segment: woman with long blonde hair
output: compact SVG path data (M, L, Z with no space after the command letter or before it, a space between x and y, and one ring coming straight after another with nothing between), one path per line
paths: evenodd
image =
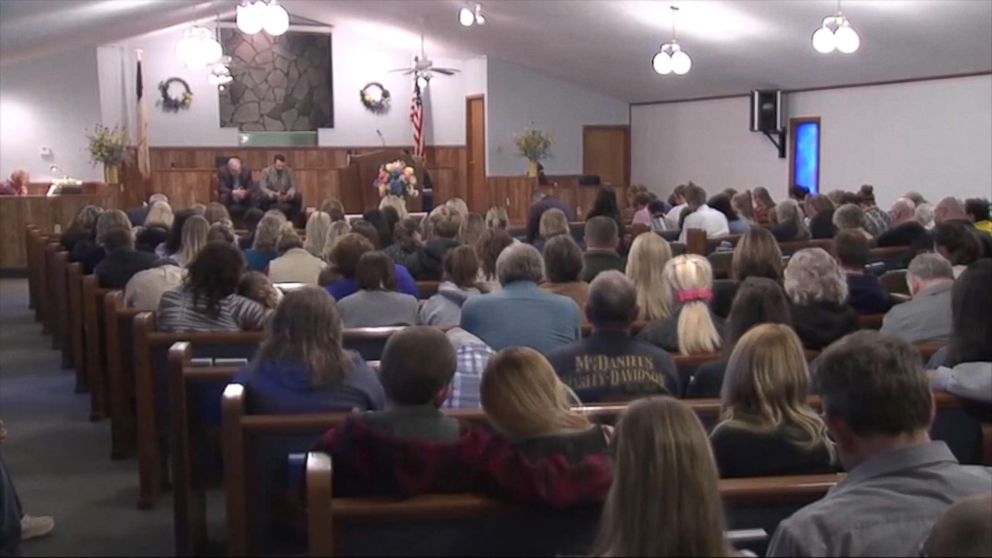
M167 202L158 201L151 205L143 223L144 227L160 226L168 230L172 227L174 220L174 213L172 208Z
M277 248L278 237L286 220L283 214L277 210L271 210L266 212L260 221L256 229L251 249L245 251L244 255L249 271L256 271L265 272L270 261L278 257Z
M666 286L661 272L672 256L671 249L667 241L657 234L641 234L634 239L628 256L625 273L635 286L639 311L637 319L650 321L667 318L671 313L671 291Z
M723 477L744 477L822 473L835 470L833 447L827 436L825 423L807 403L809 379L809 373L804 352L798 336L787 324L762 324L750 329L737 343L729 359L721 395L721 422L712 430L711 439L717 463Z
M614 478L603 509L597 541L593 551L597 556L730 556L732 551L724 536L724 515L718 487L717 470L705 431L696 414L685 404L673 398L656 396L638 400L630 405L619 421L614 438Z
M193 215L184 222L182 229L182 237L180 249L171 258L181 267L188 267L207 243L207 237L210 227L206 218L200 215Z
M326 213L322 211L316 211L311 214L307 220L305 231L304 249L312 255L319 258L323 255L332 223L330 216Z
M575 398L573 393L562 383L545 357L536 351L526 347L514 347L500 351L489 360L480 382L480 401L489 421L500 433L516 443L519 450L532 457L542 457L552 454L564 453L571 459L581 459L585 454L605 452L608 444L605 430L592 424L584 415L571 409L570 404Z
M668 261L662 274L675 306L674 311L666 318L652 322L638 334L638 338L661 347L669 351L676 351L685 355L716 352L721 346L721 337L719 332L723 327L723 321L711 312L709 304L713 298L712 285L712 269L708 260L703 256L692 254L675 257Z

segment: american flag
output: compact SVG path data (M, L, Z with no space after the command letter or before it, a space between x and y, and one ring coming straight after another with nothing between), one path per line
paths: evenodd
M413 155L416 157L424 157L423 116L423 107L420 88L415 76L414 81L413 97L411 103L410 118L413 129L413 140L414 146Z

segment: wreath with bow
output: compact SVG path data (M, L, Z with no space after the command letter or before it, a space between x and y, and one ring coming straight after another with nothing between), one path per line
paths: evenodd
M159 83L158 87L161 96L159 104L165 112L176 112L190 108L192 102L193 94L188 83L181 78L173 77ZM169 90L174 84L182 87L182 94L178 97L173 97Z
M360 92L361 101L365 108L371 112L377 114L383 114L389 110L390 99L391 95L380 82L371 82L364 86Z

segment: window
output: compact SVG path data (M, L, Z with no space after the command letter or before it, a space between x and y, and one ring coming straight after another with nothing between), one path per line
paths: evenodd
M796 118L790 119L790 136L791 140L790 159L790 189L797 187L814 194L819 193L820 149L821 125L819 116L810 118Z

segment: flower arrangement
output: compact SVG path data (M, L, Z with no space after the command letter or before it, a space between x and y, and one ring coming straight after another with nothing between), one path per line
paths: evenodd
M89 144L89 154L93 165L100 163L106 166L119 166L127 160L128 156L127 145L128 139L126 130L117 127L109 128L97 123L92 134L86 134Z
M519 153L522 156L533 162L550 158L552 156L550 150L554 140L552 135L539 130L527 129L524 133L515 137L514 140Z
M378 190L380 197L391 196L403 198L419 196L419 192L415 188L417 180L414 168L409 166L403 160L397 160L381 166L377 178L373 181L373 185Z

